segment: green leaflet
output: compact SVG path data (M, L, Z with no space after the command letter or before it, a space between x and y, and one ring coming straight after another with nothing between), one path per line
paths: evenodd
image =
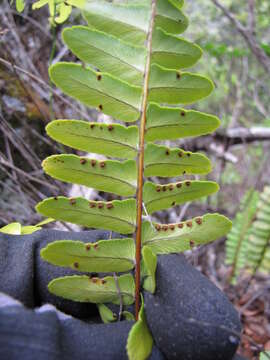
M106 72L116 77L135 85L142 86L144 69L146 56L146 49L143 47L136 47L124 42L121 40L106 33L83 26L75 26L71 28L66 28L63 32L63 39L72 52L80 59L86 63L90 64L97 68L102 72Z
M156 224L154 230L149 222L143 222L142 237L143 245L146 245L151 248L152 252L156 254L160 254L179 253L191 249L195 246L209 243L227 234L227 233L231 228L231 221L223 215L215 214L207 214L203 216L195 218L179 224L170 224L166 225Z
M86 243L78 241L66 240L56 241L43 248L41 252L41 257L48 262L54 265L66 267L85 272L125 272L134 268L135 258L135 248L133 239L124 239L102 240L95 243Z
M84 104L98 109L106 114L123 121L133 122L139 119L141 98L142 89L128 84L118 79L113 77L106 73L97 72L88 67L86 68L78 64L61 62L51 66L49 70L50 76L55 85L59 87L64 93L80 101Z
M147 113L146 136L146 141L167 140L174 140L180 138L199 136L211 133L217 129L220 125L220 120L215 116L192 110L187 110L180 108L161 107L158 104L150 103L148 107Z
M195 153L187 152L181 149L176 148L172 149L165 146L148 143L145 150L145 176L149 177L150 176L171 177L178 176L185 174L208 174L211 170L211 163L209 159L205 156L199 153Z
M136 203L135 199L130 199L121 201L117 200L110 202L101 202L89 201L83 198L76 198L70 199L63 197L59 197L55 198L49 198L42 201L36 206L36 210L45 216L51 217L57 220L69 222L91 228L104 229L113 231L124 234L134 233L136 221Z
M145 290L150 292L153 294L155 293L156 283L155 276L157 264L157 257L152 251L150 247L144 246L142 250L142 260L143 258L142 265L142 269L141 273L143 278L144 276L143 286Z
M99 313L102 320L105 324L113 322L117 320L117 315L112 312L106 305L102 304L98 304L97 306L98 306Z
M22 227L20 223L14 222L0 228L0 233L10 234L15 235L21 235Z
M24 8L25 8L25 4L24 0L16 0L16 10L19 12L23 12Z
M31 234L41 229L41 227L37 226L23 226L19 223L16 222L12 223L11 223L1 228L0 229L0 233L10 234L15 235L24 235Z
M153 36L152 53L152 57L151 59L152 63L155 63L168 69L174 69L176 70L193 66L200 58L202 54L202 51L199 46L198 46L178 37L165 32L159 28L155 30Z
M149 85L149 95L148 100L154 102L172 104L190 104L210 95L214 88L212 81L205 77L187 72L180 73L173 70L169 70L156 65L152 65L151 69Z
M51 138L75 149L119 158L133 159L137 155L138 141L138 126L133 126L125 127L119 124L110 124L110 125L99 123L90 123L85 121L73 120L55 120L48 124L46 128L47 133Z
M126 4L109 3L102 0L91 0L86 3L84 15L89 26L105 32L117 37L127 42L137 45L144 45L148 28L150 17L150 3L142 4L134 4L130 3Z
M57 278L51 281L48 286L49 291L55 295L71 300L81 302L89 302L98 304L103 303L110 303L119 304L119 296L115 278L110 276L103 278L91 278L85 275L81 276L75 276L68 276L60 278ZM126 274L118 277L118 282L124 306L125 305L131 305L134 301L134 290L135 286L133 276L130 274Z
M144 203L149 214L153 213L153 212L169 208L173 206L177 205L206 196L210 195L218 191L219 187L217 183L209 181L191 181L189 180L187 181L170 184L161 185L150 182L145 182L143 191L143 195Z
M141 298L141 306L138 320L133 326L129 333L126 347L128 355L129 360L146 360L151 353L153 344L153 339L148 327L145 313L144 308L144 303L142 295Z
M99 190L108 192L123 196L130 196L134 195L136 191L137 175L137 171L136 162L133 160L129 160L122 162L112 160L98 161L94 159L89 159L73 155L53 155L44 160L42 165L45 172L52 177L69 183L73 183L95 188Z
M242 201L240 207L240 212L238 212L233 222L233 225L231 230L227 237L226 246L226 265L232 265L232 270L231 279L232 283L236 283L237 277L239 274L241 269L246 266L248 245L250 232L252 223L256 215L257 207L259 196L258 192L257 192L252 189L246 193Z
M181 10L180 10L183 5L183 1L173 0L157 0L157 8L155 20L155 26L160 27L167 32L174 34L180 34L185 31L188 26L188 21L187 17L183 14Z

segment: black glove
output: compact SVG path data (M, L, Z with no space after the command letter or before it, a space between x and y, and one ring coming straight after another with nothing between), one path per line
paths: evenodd
M128 333L133 323L125 321L101 325L95 304L85 304L68 301L50 294L47 289L47 285L53 278L76 273L72 270L53 266L40 259L40 250L52 241L73 239L88 242L92 242L109 238L110 233L101 231L87 231L78 233L49 230L41 230L31 235L23 236L15 236L0 234L0 291L22 302L25 307L4 295L0 296L0 359L7 360L44 360L82 360L100 360L127 359L125 347ZM231 360L239 343L237 335L241 330L238 315L223 293L199 272L186 262L184 256L174 255L159 256L157 271L157 290L155 295L145 292L144 296L147 321L155 342L150 360L164 359L193 360Z

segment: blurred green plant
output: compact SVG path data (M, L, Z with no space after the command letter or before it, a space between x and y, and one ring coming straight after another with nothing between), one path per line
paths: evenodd
M233 284L237 284L237 279L242 269L248 269L253 276L256 271L262 272L266 274L270 272L270 187L266 185L263 191L260 195L257 191L251 190L246 194L242 201L239 212L238 212L234 221L232 229L228 236L226 243L226 264L231 265L232 267L232 271L231 280Z

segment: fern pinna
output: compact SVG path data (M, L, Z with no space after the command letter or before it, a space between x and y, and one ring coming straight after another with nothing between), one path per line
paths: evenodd
M113 319L107 307L100 304L111 303L125 305L135 303L135 317L137 321L133 334L147 333L142 306L140 311L140 288L155 292L155 273L157 262L157 255L180 252L214 240L226 234L232 225L228 219L218 214L207 214L187 221L174 224L160 224L149 221L149 217L152 213L212 194L219 190L216 182L178 179L186 175L206 175L212 170L211 162L205 155L168 147L157 142L207 134L216 130L220 122L215 116L179 107L179 104L191 104L209 95L213 89L213 83L203 76L180 70L193 66L203 54L200 48L178 36L188 27L188 20L182 12L183 0L147 0L109 1L95 0L85 3L84 16L89 26L74 26L63 31L63 41L82 63L58 63L50 68L50 79L66 94L124 124L114 122L108 124L78 120L54 120L47 127L48 136L61 143L82 151L104 155L112 159L100 160L72 155L57 155L47 158L43 164L45 172L54 178L67 182L83 185L121 196L127 199L106 202L77 198L69 199L65 197L49 198L38 204L37 209L43 215L91 228L104 229L126 235L122 238L86 244L74 241L56 241L42 250L42 258L53 264L87 272L127 273L117 277L93 278L89 282L89 276L72 276L55 279L49 284L49 290L57 295L76 301L98 303L102 317ZM160 185L145 177L177 178L173 182ZM132 344L128 354L132 359ZM135 283L132 273L135 268Z
M270 187L266 185L263 191L260 195L257 191L251 190L244 196L240 209L235 218L232 229L228 235L226 243L226 263L232 266L231 282L235 284L242 269L249 269L253 275L257 270L261 272L268 273L270 272Z

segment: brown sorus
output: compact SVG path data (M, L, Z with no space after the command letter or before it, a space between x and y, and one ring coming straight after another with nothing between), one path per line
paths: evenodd
M102 284L106 284L108 282L104 279L102 279L101 282Z
M186 181L185 184L186 186L190 186L191 184L191 182L190 181Z
M179 226L177 227L181 229L185 226L184 225L183 223L180 223L176 226Z
M96 165L97 161L95 160L91 160L91 166L94 167Z
M96 204L92 202L90 203L89 204L90 208L95 208L96 206Z
M97 79L99 82L102 78L102 75L100 74L97 75Z
M100 162L100 167L103 168L106 166L105 162Z
M182 78L181 77L181 73L179 72L177 72L176 77L178 79Z
M175 206L176 202L174 202L176 201L172 202L171 206Z
M75 205L76 204L76 200L74 199L70 199L69 202L71 205Z
M159 231L161 230L161 226L158 224L156 224L155 227L156 230Z
M163 225L162 228L162 230L167 231L168 230L168 226L167 225Z
M162 190L164 193L167 189L167 187L165 186L164 187L163 185Z
M99 203L98 206L99 210L100 209L104 208L104 203Z
M196 218L196 220L195 220L198 225L201 225L202 223L202 218Z
M76 262L73 264L75 268L79 268L79 264L80 263Z
M188 227L192 227L192 221L189 221L186 223Z
M97 283L98 282L98 278L94 277L92 279L91 277L91 281L94 283Z
M169 153L171 152L167 149L165 153L167 155L171 154Z
M179 157L182 157L183 155L182 151L181 150L178 154Z
M90 128L93 129L95 126L95 124L90 124Z
M169 226L170 230L174 230L175 229L175 225L172 224Z
M81 160L80 158L80 162L83 166L86 162L86 159L82 158Z
M176 186L177 188L181 188L182 187L182 183L177 183Z
M109 131L112 131L114 129L113 125L109 125L108 128Z
M190 240L190 246L192 249L195 245L195 242L192 240Z
M97 250L98 248L98 244L97 243L93 245L94 249Z
M191 153L187 153L187 156L190 157L191 155Z
M112 203L109 203L106 205L107 209L112 209L114 207Z
M101 112L103 109L103 105L100 104L98 107Z
M157 192L160 192L161 191L161 187L159 186L157 186L156 189Z
M169 187L169 189L171 192L174 188L174 185L172 183Z
M181 113L181 117L182 115L183 117L187 114L183 111L181 111L180 115Z
M55 199L57 202L58 198L59 197L54 197L54 201Z
M85 247L88 252L91 248L91 245L89 244L87 244L86 247Z

